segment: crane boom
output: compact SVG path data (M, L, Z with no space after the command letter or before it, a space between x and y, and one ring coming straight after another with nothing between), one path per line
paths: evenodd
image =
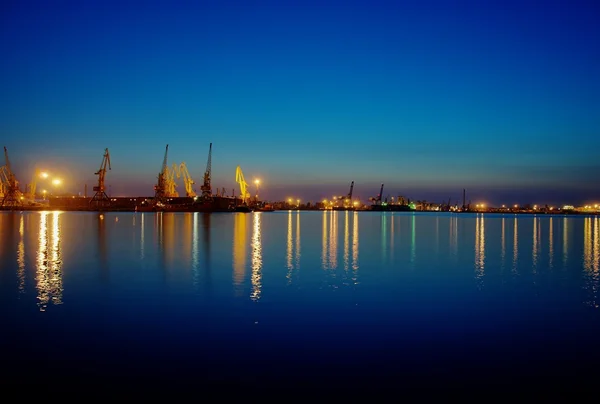
M179 195L175 189L176 185L175 178L179 179L179 177L183 179L186 192L186 197L195 197L196 193L193 188L194 182L190 175L185 162L183 162L178 165L174 163L171 168L169 172L167 184L167 196L172 197L178 197Z
M236 181L240 186L240 195L243 203L246 203L246 199L250 197L250 195L247 189L248 185L244 178L243 173L240 166L237 166L236 171Z

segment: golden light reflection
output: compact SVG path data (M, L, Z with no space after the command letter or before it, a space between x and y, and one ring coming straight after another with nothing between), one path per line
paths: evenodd
M533 219L532 244L533 242L532 249L532 269L535 274L536 271L539 246L539 233L538 235L539 227L538 223L539 219L535 216Z
M598 295L598 291L600 284L600 250L599 221L597 215L595 218L587 217L584 220L584 255L583 259L585 276L585 284L584 288L588 290L589 294L588 301L584 302L589 306L595 308L599 308Z
M322 218L322 244L321 263L322 269L327 269L328 246L328 236L327 232L328 228L327 226L328 222L328 210L324 210Z
M252 253L252 270L251 281L252 289L250 297L252 301L258 301L261 295L262 281L262 257L261 234L261 212L255 212L253 215Z
M337 257L338 247L337 243L338 239L337 231L338 227L337 220L339 211L335 211L331 210L330 213L330 217L331 219L329 225L330 225L329 232L329 260L328 258L329 265L329 269L336 269L338 264L337 261Z
M20 237L19 239L17 259L18 268L17 272L18 280L18 289L19 293L25 293L25 258L24 235L24 217L22 213L20 217L19 232Z
M300 268L300 212L295 210L296 222L296 226L295 243L294 240L293 211L289 210L288 213L287 236L286 251L286 262L288 271L286 277L288 284L291 284L293 271Z
M290 279L293 268L292 259L293 261L293 241L292 212L290 209L288 212L287 234L286 253L286 258L287 264L288 274L287 278Z
M194 287L199 287L199 254L198 249L199 245L198 234L198 227L199 223L198 218L199 213L194 211L193 215L192 234L192 253L191 260L193 276L193 283Z
M247 255L246 250L247 220L248 215L241 213L234 213L234 229L233 252L233 281L237 296L243 294L243 285L245 276L246 260Z
M344 271L348 271L350 266L349 239L350 239L349 234L349 211L345 211L344 226Z
M356 284L357 282L357 271L359 268L359 233L358 212L354 212L353 219L353 229L352 252L352 268L354 272L354 277L353 279Z
M62 294L63 290L62 279L62 266L60 246L60 212L54 212L52 215L52 231L49 238L48 233L48 222L49 212L41 212L40 220L39 239L39 245L37 258L36 282L38 305L41 311L45 311L50 303L57 305L62 304Z
M478 283L480 288L483 287L483 282L485 262L485 228L484 215L479 213L476 219L475 244L475 272Z
M553 245L553 219L551 216L549 219L549 257L548 264L550 269L554 268L553 267L554 246Z
M584 219L584 244L583 263L585 271L592 271L592 259L593 243L592 220L589 216Z
M185 268L192 268L193 264L192 263L193 259L192 255L194 250L192 250L194 241L193 240L194 226L193 228L194 220L194 213L186 212L183 216L183 228L182 249L182 257L185 257L186 263Z
M513 236L513 262L512 269L513 273L517 274L518 260L518 220L516 216L514 217Z
M599 231L600 223L600 219L597 215L594 220L594 232L593 255L593 267L596 274L600 268L600 236Z

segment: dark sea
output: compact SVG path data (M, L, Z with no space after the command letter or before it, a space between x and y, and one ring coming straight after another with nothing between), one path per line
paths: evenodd
M600 217L592 216L526 215L318 211L280 211L253 213L105 213L76 212L0 212L0 349L3 374L0 385L24 392L87 391L82 399L90 400L102 393L139 396L191 394L197 402L208 390L225 396L235 394L257 399L251 392L289 391L286 401L303 392L322 391L346 395L388 392L394 402L410 389L456 388L478 390L571 388L579 390L594 387L600 375Z

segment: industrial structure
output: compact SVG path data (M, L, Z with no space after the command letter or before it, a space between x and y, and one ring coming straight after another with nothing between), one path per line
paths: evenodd
M195 184L188 171L186 163L183 162L178 165L174 163L170 169L168 169L167 179L165 183L166 192L165 195L167 197L179 197L180 195L176 189L177 185L174 179L183 179L185 189L186 193L185 197L196 197L196 193L192 186Z
M93 187L94 195L90 200L90 204L99 207L104 207L110 205L110 199L105 191L105 181L106 169L111 170L111 166L110 155L107 147L106 149L99 169L94 175L98 175L98 185Z
M203 181L203 185L201 186L202 196L203 199L206 200L212 199L211 174L212 143L210 143L206 169L204 174Z
M155 192L155 196L154 197L155 203L162 202L166 199L167 195L168 171L167 159L168 155L168 143L166 147L163 161L162 166L157 178L157 183L154 188Z
M4 146L5 164L0 170L0 181L2 184L2 198L0 202L0 206L5 207L20 207L23 203L24 197L22 193L19 189L19 184L11 168L8 152L6 146Z
M250 194L248 191L248 186L247 182L246 182L242 171L240 166L238 165L236 169L236 182L239 184L240 188L240 197L242 201L242 204L247 204L248 199L250 198Z

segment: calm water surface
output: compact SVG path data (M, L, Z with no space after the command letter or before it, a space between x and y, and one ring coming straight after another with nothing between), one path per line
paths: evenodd
M547 383L583 382L598 375L600 316L600 218L594 217L429 214L356 212L315 212L282 211L244 214L148 213L0 212L0 338L5 369L12 369L7 383L100 383L104 386L133 385L189 386L209 383L251 387L328 387L463 386L533 382L533 374Z

